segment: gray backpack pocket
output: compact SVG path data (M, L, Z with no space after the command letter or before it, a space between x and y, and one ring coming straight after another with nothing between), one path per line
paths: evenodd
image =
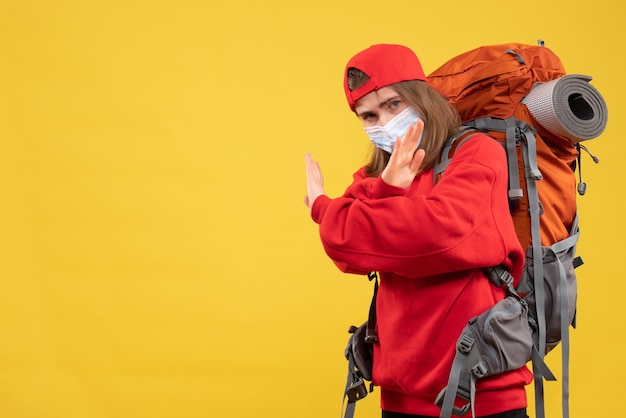
M495 374L518 369L524 365L530 360L532 353L532 337L531 330L528 320L528 307L525 301L513 296L508 296L486 311L470 320L463 330L456 344L456 353L447 387L440 392L435 403L442 408L440 417L449 417L453 414L460 416L464 415L474 404L476 379ZM458 407L453 404L457 396L467 403L462 407Z

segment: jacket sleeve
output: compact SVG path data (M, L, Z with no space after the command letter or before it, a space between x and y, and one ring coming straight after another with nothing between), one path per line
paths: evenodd
M422 277L462 270L497 265L501 263L510 264L509 253L521 253L508 210L506 158L502 147L494 140L478 134L464 143L457 151L440 182L434 188L432 169L420 174L409 189L401 189L387 184L380 178L360 178L355 175L355 181L341 198L333 199L321 195L313 204L312 217L319 225L322 242L327 253L342 271L356 273L375 271L391 272L408 277Z

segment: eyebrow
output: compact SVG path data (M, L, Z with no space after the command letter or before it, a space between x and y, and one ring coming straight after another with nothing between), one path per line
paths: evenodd
M402 98L398 95L392 97L387 99L379 104L379 108L385 107L388 103Z
M386 99L386 100L380 103L379 102L378 108L380 109L388 105L389 103L390 102L401 99L400 95L396 95ZM362 112L357 113L357 116L361 116L365 114L369 114L373 112L371 110L367 110Z

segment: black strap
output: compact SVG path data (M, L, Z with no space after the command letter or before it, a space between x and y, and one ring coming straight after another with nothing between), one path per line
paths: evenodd
M374 280L374 289L372 299L370 305L368 319L368 323L366 331L365 342L368 343L374 343L378 342L378 339L376 331L377 314L376 311L376 302L378 287L378 274L375 272L368 273L368 278L370 281Z
M360 377L356 371L356 364L351 348L347 354L348 360L348 372L346 386L344 392L344 404L347 399L347 404L345 408L344 418L353 418L357 401L367 396L368 392L364 380Z
M356 371L356 363L354 358L354 354L351 347L347 347L350 349L345 353L348 359L348 372L346 386L344 392L344 404L347 398L347 403L344 414L344 418L353 418L357 401L367 396L368 392L363 379ZM367 275L369 281L374 280L374 289L369 311L365 340L366 343L374 343L378 341L376 330L376 300L378 288L378 275L374 270ZM351 326L350 333L354 333L357 329Z

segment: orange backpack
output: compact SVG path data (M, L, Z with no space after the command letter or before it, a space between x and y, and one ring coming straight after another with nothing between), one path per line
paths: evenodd
M549 171L541 171L544 181L537 184L540 202L555 202L557 206L545 205L541 225L541 237L543 245L549 245L568 236L576 213L576 179L572 171L578 154L576 146L571 140L560 135L549 132L534 120L527 107L520 103L536 82L548 82L564 76L566 72L559 58L549 49L545 47L515 44L486 46L464 53L449 61L428 76L430 84L448 97L458 110L464 124L487 117L505 120L511 117L526 122L537 130L535 134L538 165L549 167ZM525 188L524 166L519 165L519 185L511 185L510 199L516 203L512 213L521 244L525 248L531 244L530 219L528 215L528 196L516 190ZM489 135L502 142L506 142L506 132L488 130ZM523 160L521 147L515 147L518 162Z
M494 283L505 285L528 306L528 321L532 329L533 347L532 361L535 380L536 418L543 418L545 414L543 403L543 378L554 380L552 373L544 367L544 356L558 344L562 342L562 405L564 418L569 416L568 398L569 326L575 326L577 287L574 269L583 262L574 254L578 235L575 170L578 164L580 176L580 150L589 151L579 142L597 137L604 130L607 120L606 104L600 95L589 83L591 76L567 75L559 58L540 41L539 47L514 43L481 47L464 53L450 60L428 76L430 84L448 97L460 113L466 131L449 140L435 169L435 182L442 175L456 148L475 131L483 132L502 143L506 151L509 168L509 198L511 213L520 242L527 252L524 274L516 290L509 285L512 279L502 268L492 271ZM459 414L465 413L473 402L473 396L469 397L475 378L486 376L481 359L472 359L476 363L464 365L472 384L444 388L437 403L442 406L447 391L467 401L465 410L454 409ZM468 356L467 347L457 346L457 357ZM584 194L585 185L581 180L577 192ZM443 408L441 416L449 416L449 408Z

